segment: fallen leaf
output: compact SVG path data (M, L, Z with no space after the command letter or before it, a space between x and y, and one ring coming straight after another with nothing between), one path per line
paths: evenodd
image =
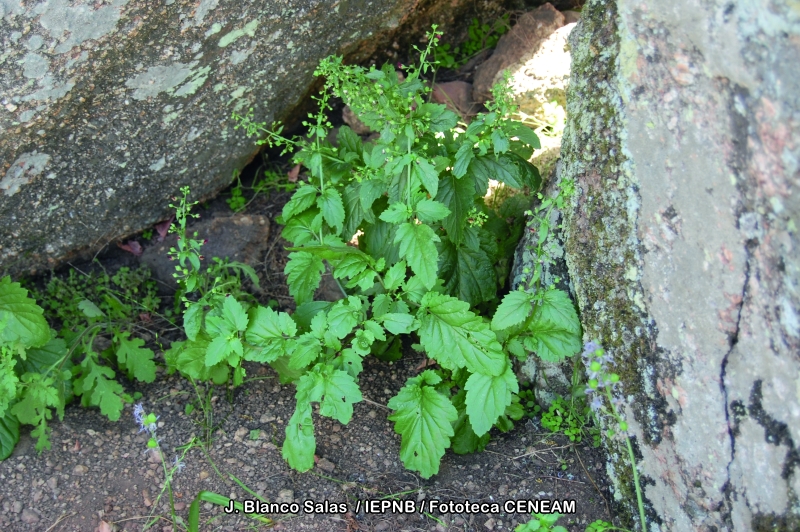
M426 358L414 369L417 373L423 369L427 367L434 366L437 364L436 360L431 358Z
M302 165L298 164L292 168L288 173L287 175L288 179L289 182L294 183L298 181L299 171L300 173L301 166Z
M111 532L113 531L112 526L108 523L104 521L101 521L99 525L95 530L95 532Z
M71 447L70 452L75 453L80 451L80 444L78 440L76 439L74 444L72 448Z
M154 226L158 234L157 241L160 242L164 240L168 233L172 223L174 219L174 214L169 219Z
M142 255L143 251L141 244L137 241L133 240L129 240L126 244L117 243L118 247L133 254L138 257Z
M151 323L152 322L152 318L150 314L151 313L140 313L139 315L139 319L143 322Z

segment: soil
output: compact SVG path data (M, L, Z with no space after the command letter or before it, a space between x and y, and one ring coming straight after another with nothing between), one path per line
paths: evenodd
M360 381L365 401L355 405L353 420L346 426L315 415L318 463L312 471L300 474L290 469L280 455L285 425L294 408L294 385L281 385L272 368L251 364L247 366L249 381L233 391L220 386L211 390L211 429L199 409L187 415L186 406L198 397L190 383L177 375L160 374L152 385L123 381L129 393L140 392L145 411L159 414L158 433L166 459L171 461L192 438L211 438L208 447L196 445L184 456L185 467L173 478L175 512L185 522L192 499L203 489L237 500L254 499L232 477L268 502L298 502L300 514L265 514L273 522L269 526L243 515L225 515L221 506L201 503L201 530L233 531L263 529L324 531L509 530L528 520L529 512L470 512L466 508L447 513L430 509L431 502L575 501L575 511L559 521L570 530L582 530L595 519L610 519L607 503L608 491L601 453L585 443L573 445L565 437L547 432L534 418L521 421L506 435L493 430L492 439L483 453L460 456L449 451L442 460L439 474L427 480L404 468L399 459L400 436L395 433L385 405L424 362L422 355L411 351L392 365L368 356ZM174 531L167 493L160 496L165 476L159 457L146 451L147 436L140 432L128 404L119 422L111 422L96 410L69 404L62 422L52 422L52 449L38 454L27 427L12 456L0 464L0 531L142 531L151 516L159 518L151 530ZM287 252L275 223L261 261L252 264L261 279L260 303L276 300L281 309L290 311L293 305L282 274ZM277 216L289 194L275 192L257 197L247 208L248 215ZM99 257L102 265L110 271L124 265L135 265L139 259L115 247ZM366 511L366 501L414 501L414 513ZM210 202L202 217L231 215L223 196ZM154 325L150 337L158 333L164 346L180 337L178 331ZM305 509L306 503L346 503L347 512L335 507Z
M161 367L156 382L151 385L122 381L128 393L140 393L145 411L159 415L158 434L167 464L191 441L197 442L183 456L184 467L172 478L174 513L178 518L173 522L161 458L146 448L147 434L140 432L133 415L133 405L127 405L119 422L111 422L97 411L73 403L66 408L63 421L52 420L51 450L37 454L27 426L12 456L0 463L0 531L136 531L145 529L165 531L184 530L191 502L203 490L241 501L248 499L300 504L298 514L264 514L270 525L241 514L226 514L220 505L200 503L200 530L417 531L458 531L511 530L530 518L530 510L506 511L505 501L574 501L574 513L565 512L559 523L574 532L597 519L611 520L604 455L587 443L573 444L564 436L544 430L537 419L525 418L506 434L493 430L491 441L483 452L470 455L444 454L438 474L428 480L404 468L399 459L400 438L388 420L386 403L425 363L423 356L409 349L401 360L389 364L368 356L360 380L364 401L355 405L353 420L346 426L314 414L318 461L314 469L304 474L291 470L280 455L285 426L294 409L294 385L281 385L275 372L267 366L246 363L248 381L235 390L222 387L196 389L179 375L166 375ZM248 206L245 214L270 220L269 238L255 256L252 249L242 253L260 277L261 289L254 292L260 302L291 312L295 306L285 283L286 243L280 237L280 226L274 222L290 194L275 191L257 196ZM143 335L163 363L156 333L163 348L180 338L181 330L157 321L140 324L151 330ZM141 260L111 244L98 258L102 267L111 273L122 266L138 266ZM203 219L231 216L224 194L203 206ZM468 508L434 509L432 503L500 503L499 511L472 511ZM209 400L208 419L199 408L187 414L187 404L198 405L198 393ZM337 294L335 284L324 282L318 297L329 299ZM397 502L395 508L366 507L369 501ZM242 175L247 186L260 165L256 163ZM98 267L91 264L74 264L82 270ZM159 245L138 239L145 248ZM164 294L169 293L169 280L164 280Z

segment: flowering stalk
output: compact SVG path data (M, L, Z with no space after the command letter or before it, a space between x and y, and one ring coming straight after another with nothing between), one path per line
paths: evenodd
M144 452L157 452L164 472L164 486L153 504L153 510L157 507L160 500L165 490L168 491L171 513L174 518L175 515L174 501L171 483L173 477L185 467L183 459L192 445L187 445L180 456L176 455L168 468L163 456L160 445L160 441L156 434L157 428L157 421L160 417L152 413L146 414L141 403L139 403L134 406L133 416L140 427L140 432L147 432L150 436L147 442L147 450Z
M629 460L632 470L642 532L646 532L646 521L642 493L634 454L630 438L628 434L628 425L624 418L619 412L618 407L622 401L612 396L612 389L619 384L619 375L609 371L609 366L613 364L613 358L604 352L601 346L592 340L585 345L582 355L589 378L586 390L587 395L595 394L590 404L593 411L597 412L603 408L603 400L598 392L602 388L610 406L610 413L617 422L620 434L624 435L627 447ZM608 429L607 436L612 437L615 433L614 429Z

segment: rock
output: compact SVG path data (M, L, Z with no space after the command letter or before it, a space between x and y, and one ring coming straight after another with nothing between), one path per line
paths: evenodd
M269 218L259 215L235 214L231 216L216 217L209 220L202 219L189 228L189 235L198 232L198 239L207 240L201 248L204 258L201 262L204 268L211 264L211 257L219 257L250 264L255 264L263 259L270 231ZM170 260L168 253L169 249L176 246L177 234L170 234L160 243L146 248L140 260L151 269L154 277L174 290L178 287L172 275L175 271L175 262Z
M473 88L471 84L463 81L450 81L452 82L438 83L434 85L431 98L435 103L444 104L451 110L459 114L463 119L475 115L479 106L473 101L472 92Z
M491 96L491 88L498 79L502 77L502 72L517 63L525 56L534 53L545 40L557 29L565 25L564 16L550 4L546 3L535 10L522 15L512 29L500 38L492 56L478 67L475 72L473 84L473 98L476 102L483 103Z
M76 465L73 469L73 474L80 476L81 476L85 474L90 470L87 466L78 464L80 465Z
M328 473L332 473L335 469L335 465L330 461L326 458L322 458L317 462L317 466L324 471Z
M31 3L13 0L0 3L2 54L0 74L0 223L0 276L54 265L83 251L85 255L167 218L169 198L183 185L191 185L194 198L210 196L230 183L232 172L254 157L255 145L231 118L232 110L244 115L252 106L255 120L271 123L276 119L296 120L295 108L312 89L315 68L324 56L343 53L349 63L365 60L397 39L417 38L434 23L447 24L498 9L500 1L435 0L418 9L416 0L375 0L367 8L360 2L331 3L301 0L246 3L230 0L178 0L155 4L141 0L111 0L104 2L49 0Z
M342 111L342 119L357 135L367 135L373 131L359 119L348 105L345 105Z
M11 508L13 513L19 514L23 510L23 506L22 502L18 501L14 501L12 504Z
M52 489L56 489L58 485L58 481L57 477L51 477L47 479L46 483L48 487Z
M577 23L580 19L580 12L572 10L562 11L566 24L570 24Z
M209 477L209 473L206 471L204 470L199 473L199 478L200 480L204 480Z
M40 516L38 512L34 509L27 508L22 511L21 515L21 519L24 523L28 524L32 524L36 523L40 520Z
M495 526L496 522L495 519L491 518L486 521L485 521L483 525L485 529L492 530L496 527Z
M276 503L289 503L293 502L294 498L294 492L289 489L284 489L279 491L278 496L276 499Z
M687 0L657 6L589 0L570 39L572 66L560 166L562 179L573 179L578 190L564 213L564 250L586 340L597 340L613 360L621 381L617 392L632 438L651 527L663 530L797 530L800 523L797 446L800 441L800 358L800 237L796 226L800 212L800 101L796 98L800 81L800 63L786 59L800 56L800 31L795 10L787 3L773 3L770 18L763 18L745 1L728 3L729 18L720 18L722 4L703 5ZM640 529L625 439L605 439L612 490L627 512L618 513L624 527ZM607 417L600 416L603 430L614 426Z

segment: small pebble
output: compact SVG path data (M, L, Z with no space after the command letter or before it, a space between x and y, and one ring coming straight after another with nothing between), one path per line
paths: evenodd
M284 489L279 491L278 496L275 502L282 503L289 503L293 502L294 498L294 492L288 489Z
M80 465L76 465L73 469L73 474L78 475L82 475L86 474L89 470L87 466L78 464Z
M207 471L201 471L199 474L200 481L205 479L208 478L209 474Z
M26 508L22 511L21 518L22 521L27 524L32 524L38 522L40 518L38 513L35 510Z

